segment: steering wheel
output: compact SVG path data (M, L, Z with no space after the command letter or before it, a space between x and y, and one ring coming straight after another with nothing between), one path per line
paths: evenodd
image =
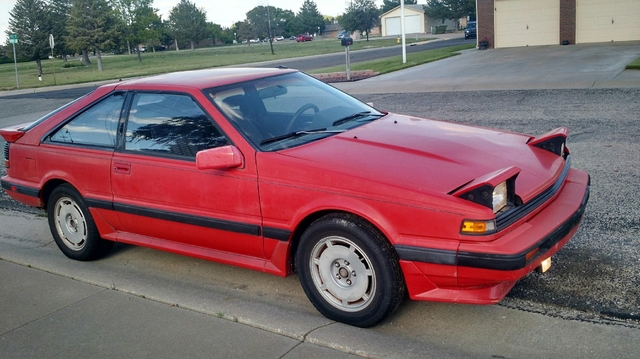
M285 132L286 133L292 132L293 125L300 116L306 111L310 109L313 109L315 113L319 113L319 109L315 104L309 103L302 105L297 111L296 111L288 125Z

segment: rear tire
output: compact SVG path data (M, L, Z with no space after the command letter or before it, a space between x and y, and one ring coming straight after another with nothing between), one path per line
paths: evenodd
M66 183L55 188L50 195L47 206L48 220L51 232L58 247L69 258L81 261L87 261L97 259L105 255L112 247L114 242L105 240L100 237L93 219L80 194L71 186Z
M405 285L397 255L389 242L370 224L358 217L347 214L331 214L317 220L309 226L302 236L296 256L296 263L302 287L311 302L317 310L330 319L360 327L370 327L382 321L398 307L405 294Z

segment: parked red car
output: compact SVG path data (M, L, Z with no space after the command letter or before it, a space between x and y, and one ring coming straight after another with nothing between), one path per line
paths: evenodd
M588 199L589 175L571 167L569 151L565 145L568 130L561 127L538 137L381 112L332 87L294 70L235 68L175 73L106 85L32 123L1 129L7 175L1 179L2 188L13 198L25 204L46 209L51 232L60 250L72 260L97 260L119 241L231 264L283 276L298 272L303 289L316 308L328 318L363 327L374 325L394 311L407 291L411 299L482 304L498 303L521 277L537 268L547 269L551 258L576 232Z
M296 41L299 42L312 41L313 39L313 37L307 34L300 34L296 36Z

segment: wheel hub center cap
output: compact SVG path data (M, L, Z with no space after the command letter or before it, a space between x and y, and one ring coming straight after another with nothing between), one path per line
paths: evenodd
M342 278L347 278L349 276L349 272L346 268L342 267L341 269L340 267L339 273Z

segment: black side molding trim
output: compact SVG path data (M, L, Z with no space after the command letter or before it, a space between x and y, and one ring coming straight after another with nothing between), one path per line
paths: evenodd
M101 209L114 210L113 202L94 199L88 198L84 198L84 201L87 206L88 207L97 208Z
M281 241L287 242L288 241L292 231L277 228L269 227L262 227L263 235L266 238L275 239Z
M15 192L33 197L39 198L40 190L36 188L34 188L13 184L9 182L2 180L0 180L0 184L2 188L8 191L13 191L12 187L13 188L15 188Z
M452 250L432 249L401 245L396 245L395 248L401 260L415 261L438 264L452 265L456 265L456 251Z
M205 227L258 236L261 235L261 226L230 221L199 216L189 215L178 213L129 205L114 203L113 208L117 211L125 213L149 217L164 220Z

